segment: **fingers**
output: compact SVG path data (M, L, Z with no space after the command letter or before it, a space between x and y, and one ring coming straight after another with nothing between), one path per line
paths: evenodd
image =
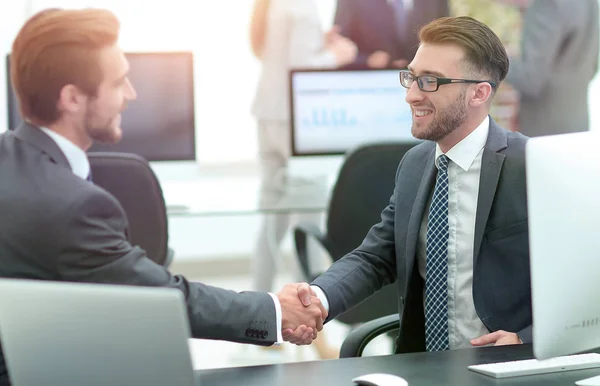
M294 330L289 328L287 329L283 329L282 332L282 337L284 341L290 341L291 337L293 336Z
M292 331L286 331L286 336L285 340L293 344L300 345L306 345L311 344L316 337L316 332L312 328L302 325Z
M307 310L309 313L308 317L311 319L307 325L313 326L312 322L314 321L314 328L318 331L322 331L324 322L327 316L327 312L321 302L319 298L312 296L312 304L309 310L308 308ZM322 316L325 314L325 317Z
M324 320L321 315L323 315L320 313L318 317L316 319L316 330L320 332L323 328L323 322Z
M328 316L328 312L324 305L321 303L320 299L316 298L318 301L318 306L321 312L321 317L324 322L326 320Z
M301 343L297 343L295 344L300 344L307 345L312 343L313 339L313 332L314 330L310 328L307 328L301 338Z
M483 346L489 344L495 343L501 338L508 333L502 330L500 330L489 334L484 335L478 338L471 340L471 344L474 346Z
M522 344L522 342L516 333L513 333L507 332L504 336L497 340L495 344L497 346L505 345L509 345Z
M304 306L308 306L311 305L311 295L313 295L313 291L311 290L309 285L306 283L300 283L297 288L298 296L300 300Z
M302 337L305 333L307 331L308 327L302 325L295 329L291 335L288 340L291 343L296 344L300 344Z

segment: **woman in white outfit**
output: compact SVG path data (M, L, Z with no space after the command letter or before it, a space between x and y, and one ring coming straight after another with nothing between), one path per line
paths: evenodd
M281 184L285 176L285 169L291 153L288 78L288 71L293 68L332 68L350 63L355 59L357 51L355 44L338 34L335 29L326 33L322 28L317 7L317 0L255 0L250 33L253 52L262 64L261 74L252 108L252 112L257 121L259 155L261 170L261 198L277 196L282 188ZM289 225L289 215L279 214L264 216L257 244L256 259L253 264L253 290L271 291L277 263L276 250L284 237ZM299 220L319 223L320 215L301 215Z

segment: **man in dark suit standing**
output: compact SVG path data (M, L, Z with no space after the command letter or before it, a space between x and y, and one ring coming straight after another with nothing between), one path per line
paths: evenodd
M358 49L358 55L354 63L344 67L349 69L394 67L403 69L414 56L418 46L418 32L421 27L434 19L449 15L448 0L338 0L334 22L339 28L341 34L354 42Z
M415 137L426 141L410 150L398 166L395 189L388 205L381 214L381 222L373 226L360 246L340 260L311 284L300 285L298 295L308 305L311 289L329 310L329 318L334 318L391 282L397 282L399 295L400 331L397 347L398 352L442 350L492 344L515 344L532 341L532 325L525 174L525 146L527 137L501 128L488 116L493 95L508 72L509 60L501 41L486 25L468 17L436 19L420 31L421 45L407 70L400 71L400 83L408 89L406 99L413 112L412 132Z
M279 295L257 292L236 292L191 282L179 275L174 275L148 258L143 250L130 244L127 237L127 222L123 209L112 195L89 181L89 165L85 152L94 141L113 143L121 139L120 114L128 102L136 98L136 93L127 76L128 62L118 46L119 21L109 11L93 9L75 10L50 9L39 13L28 20L19 32L13 44L11 56L11 76L25 122L14 131L0 134L0 277L113 284L172 287L182 291L186 299L192 335L197 338L220 339L268 346L279 340L281 327L295 328L297 332L289 339L297 343L311 343L327 312L318 304L307 312L296 296ZM0 385L8 384L8 379L3 359L0 354Z

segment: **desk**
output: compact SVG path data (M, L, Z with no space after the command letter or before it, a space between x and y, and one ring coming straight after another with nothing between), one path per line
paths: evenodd
M330 386L349 386L356 385L351 381L354 377L365 374L379 372L390 373L402 376L410 386L435 386L439 385L460 386L482 386L486 385L505 386L572 386L574 382L600 374L600 369L595 369L564 372L541 375L510 378L499 380L468 370L467 365L526 359L531 359L533 355L531 345L477 348L431 353L421 353L345 359L248 367L196 371L200 386L223 386L227 385L262 386L266 385L299 386L315 385Z

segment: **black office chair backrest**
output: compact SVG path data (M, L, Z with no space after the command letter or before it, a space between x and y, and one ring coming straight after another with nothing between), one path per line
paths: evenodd
M416 143L383 143L381 144L371 144L359 147L349 154L341 169L331 197L327 222L327 234L330 241L335 245L337 256L332 256L335 261L357 247L363 239L371 227L381 220L380 214L388 203L393 192L395 181L395 176L399 163L404 155Z
M370 144L359 147L347 155L340 171L331 197L328 214L326 236L333 250L332 259L336 261L359 246L371 227L381 221L381 213L390 201L395 185L395 175L399 164L402 158L416 143L388 143ZM393 284L385 287L366 301L337 317L339 321L349 324L356 324L398 312L398 302L397 287Z
M93 182L111 193L121 204L126 214L129 224L129 237L132 244L140 247L146 251L148 257L157 263L163 265L167 263L168 247L168 227L165 202L161 188L157 178L146 160L138 155L125 153L92 152L88 154Z

